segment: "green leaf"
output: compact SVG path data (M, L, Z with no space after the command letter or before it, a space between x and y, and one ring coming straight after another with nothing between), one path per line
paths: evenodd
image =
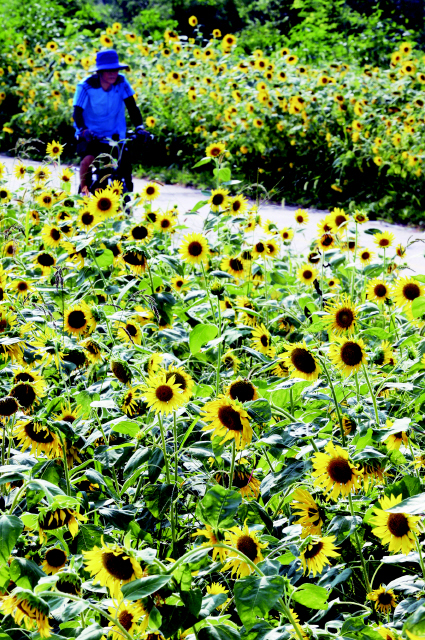
M147 486L144 490L144 497L146 502L146 506L155 518L162 518L169 508L175 493L177 493L177 489L176 485L164 483L160 485L153 485Z
M223 593L217 594L208 594L203 598L202 602L202 606L199 612L199 618L203 619L210 615L217 607L223 604L227 599L227 594Z
M109 249L104 249L102 254L100 256L96 257L96 261L98 265L101 269L103 269L109 266L113 263L114 257L113 252Z
M122 591L124 598L133 601L146 597L157 591L169 583L172 577L171 575L157 575L153 576L149 576L133 581L122 586Z
M333 535L338 539L336 544L340 544L353 534L356 528L361 525L362 519L358 516L336 516L331 520L327 534L328 535Z
M421 484L418 478L414 476L405 475L402 479L396 482L391 484L384 489L384 493L387 497L391 495L398 496L401 492L403 500L415 496L420 492L421 488Z
M82 633L78 636L78 640L101 640L104 633L103 627L102 627L97 623L92 622L87 628L83 629Z
M403 501L391 508L386 510L386 511L394 513L405 513L415 515L420 514L424 512L425 496L425 492L419 494L409 498L402 500Z
M413 301L411 309L413 317L417 318L425 314L425 298L424 296L420 296Z
M327 601L328 597L328 592L325 588L309 583L303 583L292 596L293 600L311 609L317 609L326 610L328 607Z
M408 632L413 635L409 637L416 638L425 638L425 604L421 604L416 610L413 615L408 618L403 627L404 632L408 631Z
M208 200L202 200L200 201L194 205L189 213L195 213L204 206L208 204Z
M236 582L234 589L235 602L239 616L245 628L249 631L256 621L256 617L265 617L273 607L282 594L285 582L283 576L263 576L251 575L244 579Z
M199 161L194 165L193 164L192 168L196 168L204 165L212 161L212 157L205 157Z
M200 588L193 588L189 591L181 591L181 598L183 602L193 616L197 618L200 612L202 604L202 592Z
M24 527L24 525L21 519L12 515L2 515L0 518L0 562L7 564L9 559L10 554L16 543Z
M260 398L256 400L244 403L244 407L248 412L249 415L258 423L266 423L270 421L272 416L269 401L263 398Z
M218 330L217 325L207 324L198 324L190 333L189 338L189 342L190 350L193 355L199 352L202 346L206 344L217 336Z
M28 559L19 557L15 557L12 561L10 567L10 576L12 581L18 586L25 589L33 589L42 577L46 577L44 571L34 562Z
M129 435L130 437L134 437L140 432L140 427L138 423L131 420L124 420L112 426L112 431L120 433L125 435Z
M209 524L214 530L225 530L235 525L234 518L241 503L241 496L238 491L230 490L218 485L216 485L206 493L201 502L198 503L196 510L196 517L205 524Z

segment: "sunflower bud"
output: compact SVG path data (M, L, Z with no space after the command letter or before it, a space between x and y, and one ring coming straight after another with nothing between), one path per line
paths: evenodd
M363 405L359 403L359 404L356 405L354 409L354 413L357 415L359 415L363 413L364 409Z
M413 360L417 358L418 356L418 352L417 348L413 345L408 345L407 350L408 355L409 359Z
M132 378L132 373L127 363L120 359L112 359L110 363L110 368L112 372L117 379L124 384L128 384Z
M223 283L216 278L211 282L210 289L211 294L218 297L219 298L221 297L225 289Z

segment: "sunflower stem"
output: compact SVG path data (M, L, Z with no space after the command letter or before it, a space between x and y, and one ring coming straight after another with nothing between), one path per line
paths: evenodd
M342 418L334 387L326 365L324 359L319 358L328 381L331 391L335 406L337 414L340 427L340 431L342 443L345 448L346 442L344 431Z
M356 229L355 234L355 245L354 256L354 260L351 277L351 298L353 301L354 295L354 291L355 271L355 267L357 256L358 233L358 224L356 221L355 226Z
M292 420L293 422L297 422L297 419L290 413L286 411L286 410L276 406L273 402L271 402L271 406L273 410L280 414L288 419Z
M369 579L365 560L362 552L360 540L358 536L357 530L355 527L354 532L358 553L361 561L363 576L364 576L365 584L368 594L372 591ZM353 505L352 500L351 493L348 493L348 497L350 509L351 516L354 518L355 517Z
M66 441L63 434L61 432L59 435L61 441L62 449L63 461L65 478L67 495L70 496L71 494L71 490L70 483L68 466L66 454Z
M420 564L424 580L425 580L425 567L424 560L421 547L417 535L414 533L415 540L416 546L418 552Z
M174 445L175 467L174 472L174 476L175 482L177 485L178 481L178 449L177 426L177 419L176 412L174 409L173 414L173 427Z
M362 364L362 367L365 378L369 391L370 394L372 398L374 408L375 416L376 423L378 428L380 428L380 422L377 405L376 398L371 385L367 370L364 364Z
M88 246L92 259L94 262L96 266L98 272L101 278L105 289L106 289L107 285L106 281L100 268L90 244L86 245Z
M360 403L360 390L358 378L358 375L357 371L354 375L356 384L356 389L357 401L359 405Z
M171 485L171 478L170 474L168 458L166 448L166 444L162 417L160 413L158 413L158 421L160 426L160 430L164 459L165 470L167 483Z
M232 444L232 455L230 472L229 481L229 490L232 490L234 471L235 464L236 450L236 443L235 439L233 439Z
M209 290L208 285L206 274L204 266L202 259L200 263L203 275L205 284L206 291L210 306L212 314L213 319L215 322L215 313Z
M217 365L216 378L216 395L219 396L220 384L220 378L221 356L221 342L219 342L218 347ZM218 320L218 336L220 339L222 334L221 331L221 326L222 322L221 317L221 311L219 297L217 296Z

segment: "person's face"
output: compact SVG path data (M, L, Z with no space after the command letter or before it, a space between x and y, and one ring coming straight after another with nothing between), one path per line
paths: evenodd
M114 84L117 79L119 71L117 70L106 70L101 72L101 75L104 82L108 84Z

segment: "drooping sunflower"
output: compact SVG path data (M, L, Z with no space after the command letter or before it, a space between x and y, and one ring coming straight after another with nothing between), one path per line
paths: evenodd
M82 408L78 406L72 408L70 401L66 401L61 405L61 409L59 413L55 415L56 420L63 421L68 422L66 423L72 424L81 417L82 413Z
M335 338L330 347L329 352L329 357L332 362L341 372L344 377L347 377L353 373L357 373L362 366L367 362L367 357L365 351L366 346L361 338L356 340L351 339L345 338Z
M209 585L206 586L206 590L209 595L217 595L222 594L226 595L229 591L229 590L219 583L215 582L214 582ZM228 599L222 604L217 606L216 609L220 610L224 608L230 601L230 598L226 598Z
M84 301L82 301L65 310L64 317L64 328L70 333L77 336L81 336L85 334L89 334L93 332L96 326L96 322L90 309Z
M318 276L318 271L313 267L309 264L305 264L297 270L297 276L299 280L305 284L309 285L313 285L314 280L316 280Z
M56 263L56 258L52 254L45 251L41 251L43 252L38 253L34 259L34 263L37 267L41 269L43 276L48 276L52 273L52 268Z
M425 295L425 289L424 285L413 277L402 277L397 280L395 284L393 293L395 302L399 308L406 306L408 308L412 306L414 300Z
M15 414L20 408L18 401L14 398L9 396L5 396L0 399L0 416L8 418Z
M332 543L336 540L335 536L328 536L324 537L319 537L308 544L306 548L300 553L300 558L304 571L304 575L312 573L314 577L322 572L325 565L330 565L330 558L340 555L337 550L338 548Z
M226 271L232 275L239 280L245 278L245 269L244 262L238 257L225 257L222 261L220 266L223 271Z
M282 360L291 373L291 378L301 378L313 381L317 379L321 371L321 368L317 362L315 357L307 347L305 342L296 343L285 345L286 352L281 355Z
M229 350L222 356L221 361L226 369L233 369L234 374L235 372L236 374L238 370L241 363L240 359L234 354L232 350Z
M388 513L386 510L393 508L402 501L402 494L396 496L392 495L383 497L379 500L380 508L373 509L375 514L370 521L373 526L372 533L378 537L383 545L389 544L389 549L390 553L396 553L400 551L406 555L415 547L415 536L418 532L418 524L422 518L401 512L397 513Z
M32 455L38 456L43 453L50 458L56 458L62 456L62 450L59 437L54 432L49 430L47 426L39 424L31 420L21 420L16 423L12 434L17 438L22 446L22 452L26 451L29 447Z
M384 443L389 451L398 451L403 443L407 447L409 443L409 439L406 432L401 431L396 433L389 435L384 442Z
M48 638L51 634L51 630L48 619L50 613L48 604L30 590L17 588L8 595L4 597L0 605L1 611L6 615L11 615L17 625L23 624L24 628L30 631L37 630L41 638Z
M201 543L201 546L206 546L223 543L222 539L217 536L219 536L218 532L216 533L210 525L206 524L204 529L197 529L195 533L192 534L192 536L202 536L206 538L205 542ZM211 549L212 553L212 558L214 562L218 554L221 562L224 563L229 552L225 549L215 547Z
M147 612L144 612L143 607L138 603L133 603L123 600L119 604L117 603L115 607L109 607L109 612L133 638L135 632L144 634L147 628L149 619ZM111 632L112 640L122 640L123 635L121 630L113 621L109 621L109 626L112 627ZM143 614L145 614L141 625L138 624L139 621Z
M379 278L374 278L368 283L367 288L367 295L368 299L378 303L382 303L391 296L391 287L383 279Z
M341 494L344 497L352 491L354 492L359 489L362 476L362 472L350 461L348 452L343 449L339 446L329 442L325 447L326 453L320 452L315 453L313 459L313 466L314 470L312 474L316 479L314 484L321 487L327 495L326 500L332 499L336 501Z
M388 364L394 366L396 362L396 357L388 341L382 341L378 348L375 351L372 357L372 362L377 366L384 366Z
M87 206L90 213L98 219L105 219L113 217L117 213L119 205L119 196L114 191L109 188L97 190L94 196L89 201Z
M226 209L229 204L229 191L225 189L221 188L214 189L211 191L211 195L209 199L208 198L208 203L212 211L217 212L221 209Z
M294 523L302 525L302 532L301 537L304 538L310 535L321 535L324 518L323 511L317 504L309 492L301 488L297 488L293 494L294 502L291 502L291 506L294 513L299 519Z
M34 370L32 364L27 366L18 368L14 374L13 383L15 385L19 383L28 383L32 384L34 391L38 397L44 396L45 386L46 388L46 382L42 375L38 373Z
M376 589L371 592L367 594L367 599L373 601L375 604L375 608L378 612L380 610L384 613L390 613L392 608L394 608L397 606L396 597L392 589L387 589L381 585L379 589Z
M13 386L9 393L9 397L14 397L19 403L24 413L29 413L32 407L39 402L39 398L45 395L44 391L37 393L35 385L29 382L19 382Z
M176 377L174 374L167 380L166 372L160 372L151 376L147 379L146 384L143 388L143 395L149 407L152 407L156 413L163 413L168 414L183 405L186 401L181 389L180 385L176 383Z
M47 574L55 574L61 570L65 565L67 561L67 554L60 548L55 547L46 551L42 565L43 571Z
M83 348L87 358L91 364L95 364L102 361L102 351L100 345L94 340L90 338L87 338L80 343Z
M123 262L127 265L134 274L139 275L146 271L148 267L148 263L145 254L141 251L130 250L123 253L122 258Z
M239 377L236 380L230 383L224 393L233 400L235 400L243 404L245 402L253 401L259 398L258 390L253 383L249 380Z
M209 249L207 240L202 234L196 233L192 233L185 236L179 250L180 255L182 259L191 264L195 265L206 261L209 255Z
M220 437L223 445L226 441L235 440L237 449L242 449L250 443L252 439L252 429L249 422L248 413L245 411L240 403L222 394L220 394L216 399L206 403L202 412L203 420L208 423L203 429L203 431L212 431L211 437Z
M48 510L44 509L39 513L38 520L39 537L41 542L47 539L45 532L55 530L65 526L67 526L73 538L78 534L79 527L78 520L83 521L87 521L87 516L83 515L72 509L68 508L57 508L59 509Z
M143 187L141 193L144 198L150 202L158 198L160 194L160 190L158 185L154 182L149 182L148 184Z
M358 308L350 299L347 295L342 295L335 301L328 303L325 308L328 315L322 318L323 323L327 326L327 330L338 335L350 334L354 331L356 324L358 312Z
M256 565L263 560L262 549L267 548L267 543L261 543L258 538L255 532L250 532L246 524L243 530L238 527L233 527L228 531L225 532L225 539L227 544L233 547L242 553L252 562ZM230 556L223 570L232 570L232 577L235 573L238 578L243 578L251 574L253 570L249 564L239 555L231 557L232 552L228 551Z
M383 248L384 249L389 247L393 244L395 240L395 235L387 231L384 232L375 234L374 237L374 242L379 248Z
M186 402L191 398L193 389L195 383L193 379L182 367L178 367L174 365L169 365L168 369L164 370L166 382L169 382L173 376L174 378L174 384L180 386L180 391L183 401Z
M275 347L272 346L271 341L271 337L269 332L263 323L255 328L252 332L251 343L254 349L267 356L273 357L275 353Z
M143 576L143 571L140 565L134 557L125 549L119 545L115 545L111 547L103 543L102 549L96 546L90 551L83 551L84 561L87 570L94 579L94 584L98 583L102 586L106 586L110 593L111 597L118 599L122 597L121 592L121 587L130 582Z
M140 345L142 341L142 330L140 326L137 321L130 319L125 322L119 321L115 322L115 328L117 331L117 335L122 341L135 344Z
M234 489L238 490L242 497L246 499L252 498L257 499L260 493L260 481L256 478L254 476L252 471L242 466L235 468L232 485Z

